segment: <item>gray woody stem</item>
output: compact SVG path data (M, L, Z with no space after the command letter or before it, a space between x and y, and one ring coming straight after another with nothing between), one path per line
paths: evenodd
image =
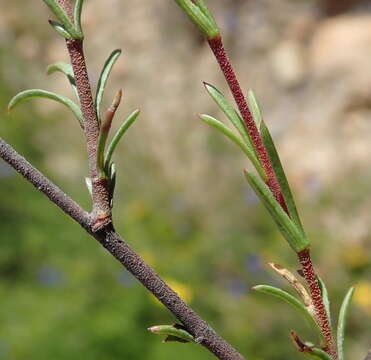
M202 319L186 304L178 296L126 243L115 231L111 222L111 210L109 204L109 197L105 180L98 177L97 156L99 125L93 99L83 52L83 40L67 40L67 45L74 73L84 119L84 129L86 138L90 173L93 185L93 211L90 215L65 194L55 185L21 156L8 144L0 138L0 157L45 195L55 204L79 224L105 248L163 304L167 307L195 338L197 343L205 347L221 360L244 360L243 356L238 353L234 348L223 339ZM71 0L57 0L71 17Z
M198 343L205 347L217 357L221 360L244 360L244 357L240 354L228 343L223 339L196 313L186 304L182 301L176 293L141 259L115 231L112 225L107 226L102 230L96 232L92 232L90 215L71 199L20 155L8 144L0 138L0 157L18 172L36 188L43 193L55 204L79 224L103 246L134 276L177 318L196 339Z

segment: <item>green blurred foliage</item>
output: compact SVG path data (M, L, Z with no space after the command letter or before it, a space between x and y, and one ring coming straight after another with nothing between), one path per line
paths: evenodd
M221 167L237 154L234 150L210 130L207 147L215 165L210 171L204 207L192 206L187 190L165 178L152 155L138 150L144 143L129 140L120 157L114 219L124 238L223 336L251 360L277 360L301 358L289 341L289 330L294 329L305 339L315 340L308 326L285 305L250 290L252 285L264 283L286 287L266 266L267 261L274 261L293 269L297 267L295 256L280 235L237 169L231 169L231 177L220 179ZM14 360L137 359L213 359L211 355L197 345L173 343L163 344L159 338L145 331L151 325L175 322L174 318L106 252L58 209L4 164L0 161L0 359ZM7 101L22 87L32 87L30 72L34 70L41 74L41 68L18 58L11 45L0 49L0 134L24 155L85 207L89 209L89 196L83 185L86 164L82 145L69 144L70 134L78 129L68 113L52 111L52 116L46 116L32 104L25 104L9 115L5 114ZM340 179L333 189L323 189L313 201L299 202L299 208L304 209L304 222L313 244L313 252L322 277L326 280L333 303L333 314L337 313L343 296L350 284L361 283L363 296L356 297L349 321L347 347L349 354L366 353L371 329L369 298L371 292L370 267L369 249L361 251L351 244L337 244L338 233L321 230L319 217L335 211L345 218L355 212L369 190L371 176L370 172L356 175L350 182ZM60 179L51 170L50 151L46 144L52 144L61 155L71 148L81 166L75 176ZM229 192L221 195L212 187L216 180L228 183ZM15 85L5 73L5 67L18 76ZM133 136L139 139L140 123L139 119ZM215 198L221 201L216 207ZM72 172L67 165L65 172Z

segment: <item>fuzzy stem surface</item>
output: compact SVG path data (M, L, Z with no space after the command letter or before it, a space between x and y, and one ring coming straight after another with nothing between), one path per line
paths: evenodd
M258 157L262 165L267 177L267 184L274 196L286 213L289 213L278 181L270 159L254 120L233 68L224 47L221 37L208 40L209 45L222 71L227 82L244 121L245 126L249 134Z
M112 222L112 215L110 203L110 198L107 179L100 177L98 169L98 141L100 130L98 119L96 112L83 49L83 40L79 39L67 39L66 44L74 74L75 80L80 102L80 105L84 120L84 130L88 155L89 171L92 182L92 199L93 205L92 214L92 227L93 231L98 231ZM58 0L59 3L73 21L73 13L71 0Z
M90 176L92 180L92 189L93 209L92 213L93 221L93 231L98 231L110 223L112 218L108 188L106 179L100 178L98 168L98 140L100 131L99 124L96 112L86 65L83 48L83 41L76 39L66 40L67 47L70 57L80 101L81 110L84 118L84 126L89 164Z
M327 345L325 351L329 353L329 354L333 360L337 360L338 358L334 340L331 327L325 307L322 298L321 291L314 268L311 258L310 251L308 248L298 253L298 257L303 273L305 279L307 283L316 313L316 318L321 330Z
M282 191L267 151L263 143L262 138L254 120L231 63L225 50L221 37L208 40L209 45L215 56L229 86L254 146L258 157L264 169L267 179L267 184L276 199L286 213L290 216ZM338 358L330 324L323 302L320 289L312 262L309 249L306 249L298 253L299 261L302 267L305 279L309 288L310 292L316 312L318 322L322 330L323 335L326 340L328 347L327 351L334 360Z

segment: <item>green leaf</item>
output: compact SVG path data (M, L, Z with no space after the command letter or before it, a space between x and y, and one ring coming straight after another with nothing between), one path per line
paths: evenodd
M229 103L221 92L213 86L207 83L204 83L205 87L209 94L212 98L238 131L247 147L249 148L249 153L254 153L254 158L250 157L249 158L252 162L254 166L263 180L265 181L266 175L264 170L258 158L253 144L242 120L240 116L230 103Z
M348 291L345 297L341 306L338 323L337 334L337 344L339 360L344 360L344 337L346 324L346 320L350 305L351 300L353 296L355 289L354 287L351 287Z
M36 97L46 98L62 103L70 109L78 120L83 129L83 119L81 111L79 107L71 100L65 97L48 91L37 89L32 89L30 90L26 90L21 92L12 98L8 106L8 111L10 111L14 108L19 104L32 98L38 98Z
M319 283L320 286L322 299L324 304L327 316L329 320L330 325L331 327L331 321L330 302L328 292L325 284L321 278L319 277L317 277L317 279Z
M260 176L264 179L266 176L264 171L260 164L260 163L254 151L245 143L232 131L220 121L208 115L202 114L199 118L206 123L219 131L225 135L241 149L246 155L252 163L259 173Z
M85 178L85 183L87 187L89 193L92 198L92 189L93 191L92 183L92 179L88 177Z
M322 360L332 360L329 354L328 354L324 351L323 350L316 347L312 347L310 352L307 353L310 357Z
M56 0L43 0L44 2L50 9L56 17L61 23L66 31L68 32L71 37L71 38L78 39L82 39L83 37L82 33L77 30L74 25L71 21L66 13Z
M47 67L47 73L48 75L52 74L56 72L60 72L66 75L67 78L77 99L79 99L76 84L72 67L70 64L62 62L59 62L52 64Z
M108 78L113 66L121 54L121 50L119 49L115 49L110 55L106 61L101 72L98 83L97 88L95 102L96 110L99 121L100 121L101 117L100 111L102 99Z
M274 270L283 278L288 282L301 298L308 312L315 316L315 312L313 302L305 287L302 284L296 277L294 274L287 269L278 264L273 263L269 263L269 266Z
M291 218L303 234L303 237L305 237L304 230L300 220L293 196L289 185L284 171L278 154L272 138L268 129L263 120L260 127L260 131L264 144L266 148L279 183Z
M118 130L114 137L113 138L107 150L104 162L105 166L109 165L113 154L119 142L123 136L129 128L134 122L137 118L140 113L139 109L134 111L134 112L129 115L125 121Z
M200 9L203 13L210 21L215 28L218 29L218 27L214 18L212 14L206 5L205 1L203 0L194 0L195 3Z
M209 11L203 1L198 1L197 4L193 3L192 0L175 0L178 5L179 5L192 21L203 33L209 40L216 38L221 35L214 19L211 15Z
M269 212L276 223L279 229L294 251L299 252L309 247L309 243L307 239L300 229L298 229L297 225L291 220L274 197L272 193L266 184L262 182L259 178L252 174L247 171L245 171L246 178L262 202Z
M309 357L322 360L332 360L330 356L326 352L319 348L308 342L304 343L294 331L293 332L292 330L290 335L292 340L298 351L302 352L303 353Z
M253 91L249 89L247 97L248 104L257 128L260 132L261 121L262 123L262 114L260 108L260 107Z
M317 330L319 334L321 334L321 330L317 323L311 314L307 309L305 305L296 298L290 294L283 290L279 288L267 285L258 285L253 287L253 290L276 297L280 299L294 307L300 314L304 316L304 317L313 328Z
M173 324L175 325L162 325L154 326L150 328L147 330L155 334L162 335L166 335L171 338L169 339L165 339L165 341L172 341L176 340L172 338L176 338L182 342L194 342L194 338L183 326L178 324Z
M76 0L74 10L74 21L77 31L79 31L82 35L81 18L82 8L84 0Z
M255 152L233 132L226 126L221 122L214 118L208 115L202 114L199 118L209 125L213 127L229 138L233 142L245 153L259 173L261 177L265 178L265 173L259 161L256 156Z
M99 172L100 178L108 178L108 173L107 168L105 164L105 151L106 143L111 127L113 119L122 99L122 90L120 89L116 94L113 101L111 105L106 112L106 114L101 124L100 129L98 141L97 158L97 165Z
M215 102L227 117L232 123L242 137L245 143L255 152L252 142L243 122L243 121L232 105L229 103L221 92L213 86L207 83L204 83L206 89L209 94Z
M113 163L110 164L109 173L109 196L111 209L113 206L113 197L115 189L116 183L116 165Z
M53 28L56 32L64 38L67 39L71 39L73 38L71 34L67 31L63 25L55 21L51 20L48 21Z

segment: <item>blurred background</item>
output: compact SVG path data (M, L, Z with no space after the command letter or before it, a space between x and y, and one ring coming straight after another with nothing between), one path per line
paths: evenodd
M250 189L242 174L243 168L250 166L237 148L196 118L198 113L206 113L225 120L204 90L202 81L210 82L229 96L226 85L207 46L194 27L172 1L154 1L87 0L83 17L86 41L85 47L91 80L95 86L104 60L114 48L123 48L123 55L112 73L105 99L106 106L120 87L124 89L124 102L115 121L115 128L134 109L141 108L141 115L117 151L118 181L114 214L116 227L129 243L198 312L223 336L251 360L280 360L301 358L289 341L289 331L294 328L305 340L315 340L313 333L300 317L285 304L251 291L253 285L265 283L288 288L267 266L267 262L276 262L294 271L298 266L295 257ZM371 5L369 1L345 0L214 0L209 2L223 31L226 45L244 89L253 88L262 106L265 118L272 131L295 194L307 232L312 242L312 252L320 274L326 280L331 296L334 319L348 286L357 285L347 333L347 358L363 360L371 344L371 62ZM173 322L174 318L109 255L71 220L0 161L0 359L72 360L161 359L213 359L212 355L197 345L163 344L160 338L146 332L148 326ZM28 88L43 88L72 97L67 81L60 73L46 77L45 69L51 62L68 60L63 40L47 25L49 13L42 1L0 0L0 135L87 209L91 206L83 178L87 175L86 154L82 133L72 115L59 104L44 100L34 100L6 115L6 104L15 93Z

